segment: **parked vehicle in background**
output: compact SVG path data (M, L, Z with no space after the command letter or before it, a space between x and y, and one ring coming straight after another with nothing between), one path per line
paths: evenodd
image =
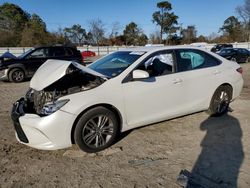
M204 48L205 49L208 44L209 43L203 42L197 42L196 43L192 43L189 45L195 47Z
M13 105L12 118L15 127L18 140L22 143L35 148L47 150L53 150L69 147L75 142L81 150L88 152L97 152L106 148L113 144L119 133L134 128L185 115L200 111L207 110L211 115L218 116L227 112L230 102L239 96L243 86L242 69L237 63L229 61L214 53L199 48L178 46L180 47L146 47L126 49L112 53L96 61L87 67L68 61L50 60L40 67L30 82L30 88L25 97L20 99Z
M7 51L8 52L6 52L0 56L0 62L7 59L16 59L17 57L11 53Z
M87 60L92 57L95 57L96 55L96 53L92 51L86 50L87 51L83 51L81 52L82 56L83 62Z
M2 60L0 64L0 80L8 80L12 82L21 82L25 80L27 78L32 77L36 70L45 62L49 59L54 59L65 60L74 61L80 63L82 63L82 57L80 51L73 47L59 46L45 46L43 47L39 47L31 49L26 52L20 56L16 58L6 59L8 60Z
M225 48L221 50L218 54L223 57L229 60L236 61L234 62L241 63L250 62L250 54L249 50L248 50L244 48Z
M211 50L212 52L216 53L220 51L224 48L233 48L233 45L231 44L218 44L214 46Z

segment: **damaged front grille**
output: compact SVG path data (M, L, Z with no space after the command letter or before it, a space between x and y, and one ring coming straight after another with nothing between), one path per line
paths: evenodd
M85 74L77 70L73 70L57 81L40 91L37 91L33 89L31 89L27 92L26 96L27 104L33 108L37 115L48 115L44 113L44 107L49 103L54 103L58 99L61 97L75 93L92 89L102 84L105 80L99 77L93 75L87 74Z
M34 90L33 97L34 106L35 110L38 114L42 114L42 110L44 106L47 102L51 102L55 100L55 92L51 92L37 91Z

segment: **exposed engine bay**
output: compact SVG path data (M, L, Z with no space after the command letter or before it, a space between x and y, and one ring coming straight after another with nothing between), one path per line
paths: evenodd
M88 73L86 73L72 65L68 67L68 68L65 75L61 78L47 87L40 91L37 91L31 88L30 89L27 93L26 96L26 105L27 103L26 109L31 113L35 113L39 115L48 115L43 110L47 103L54 103L57 99L63 96L68 95L75 93L92 89L100 85L106 81L102 78Z

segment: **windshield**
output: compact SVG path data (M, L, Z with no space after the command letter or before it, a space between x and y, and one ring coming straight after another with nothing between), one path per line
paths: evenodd
M119 52L115 52L99 60L87 67L109 77L114 77L120 74L121 73L128 67L132 64L146 52L141 52L123 51L117 51Z
M22 55L18 56L19 59L23 58L29 53L33 50L35 49L29 49L29 50L23 53Z

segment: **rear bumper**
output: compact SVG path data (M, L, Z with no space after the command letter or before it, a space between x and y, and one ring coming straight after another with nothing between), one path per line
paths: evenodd
M234 84L233 93L232 100L233 100L239 96L243 88L243 86L244 82L242 76L241 78L237 80Z
M71 139L71 131L73 123L76 117L73 115L59 110L56 112L48 116L42 117L36 114L25 113L25 103L24 99L19 99L13 106L12 113L11 115L16 132L16 136L18 141L23 144L27 145L34 148L46 150L53 150L65 148L72 146Z

